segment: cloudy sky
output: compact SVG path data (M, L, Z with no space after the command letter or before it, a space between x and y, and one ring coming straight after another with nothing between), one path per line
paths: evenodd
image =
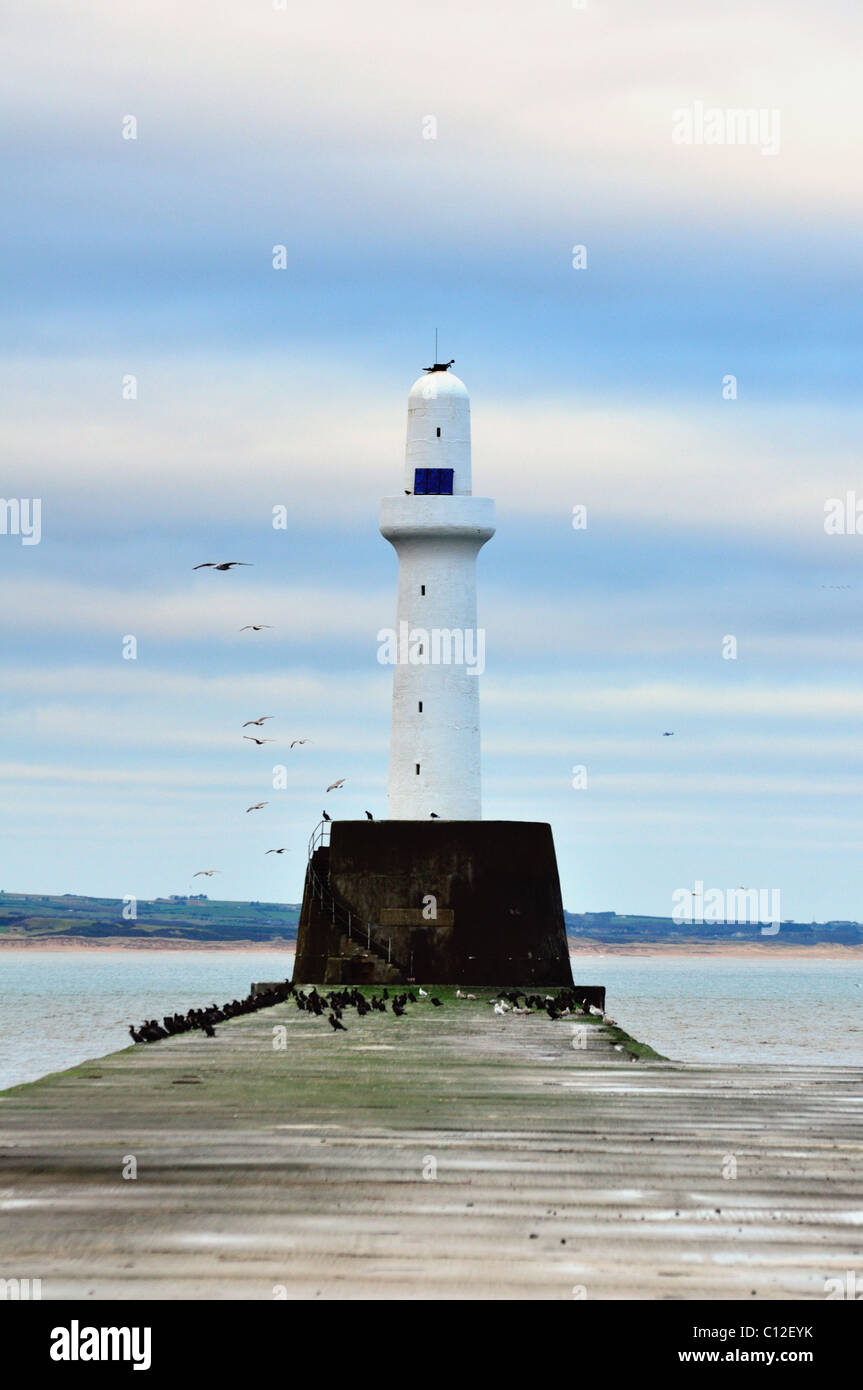
M825 502L863 489L861 466L859 4L642 0L453 0L449 3L237 0L7 1L4 25L2 276L2 497L42 499L41 543L1 534L2 889L147 897L187 891L194 870L219 867L211 892L228 898L298 899L308 836L325 804L341 816L384 815L391 673L376 663L376 632L394 620L396 557L377 532L378 499L400 489L407 391L439 343L472 393L475 491L498 499L498 533L479 558L480 620L489 634L483 682L484 816L552 822L567 908L668 914L681 885L778 887L786 918L861 917L863 535L825 533ZM753 108L770 140L679 143L680 113L724 112ZM267 713L277 743L258 749L240 739L241 722ZM219 575L191 566L227 557L255 565ZM286 790L271 788L277 763L289 767ZM587 506L587 529L572 529L575 505ZM288 529L272 529L276 505L287 507Z

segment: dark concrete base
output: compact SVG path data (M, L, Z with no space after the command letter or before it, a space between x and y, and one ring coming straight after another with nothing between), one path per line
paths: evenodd
M544 823L451 821L333 821L329 849L316 850L308 872L299 927L294 979L298 983L365 983L414 980L426 983L567 986L572 983L557 866L550 826ZM318 890L322 881L329 889L325 896ZM350 933L345 925L350 912Z

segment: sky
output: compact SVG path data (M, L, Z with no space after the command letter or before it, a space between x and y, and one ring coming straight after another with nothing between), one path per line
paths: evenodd
M380 498L400 491L408 390L439 344L472 395L474 492L497 499L497 533L478 558L479 618L488 638L481 683L484 817L552 823L567 909L669 914L680 887L779 889L783 916L801 921L861 918L863 491L861 420L859 5L849 3L570 0L273 4L271 0L110 1L9 0L0 23L7 66L2 102L0 247L2 498L41 500L41 538L0 533L0 889L147 898L189 891L196 870L218 868L206 891L225 899L299 900L309 837L321 814L385 817L391 671L377 663L377 631L395 621L396 555L377 531ZM851 493L862 533L825 531L825 507ZM272 745L243 742L242 722L268 713ZM739 143L730 111L753 109L760 117ZM224 575L192 566L223 558L250 562Z

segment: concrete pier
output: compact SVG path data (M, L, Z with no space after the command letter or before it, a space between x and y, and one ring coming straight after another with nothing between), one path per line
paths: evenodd
M346 1014L344 1034L286 1004L218 1026L214 1040L194 1033L120 1053L0 1095L3 1277L41 1278L44 1298L240 1298L825 1299L825 1281L862 1268L863 1238L859 1209L863 1156L860 1069L685 1065L635 1059L603 1024L529 1017L494 1016L486 989L474 1003L441 988L445 1007L409 1006L408 1016ZM134 1157L138 1177L124 1178Z

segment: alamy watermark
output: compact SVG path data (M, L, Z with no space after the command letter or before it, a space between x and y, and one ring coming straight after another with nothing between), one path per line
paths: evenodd
M844 1279L840 1277L829 1277L824 1280L825 1297L829 1300L863 1301L863 1279L853 1270L847 1270Z
M485 629L467 629L411 628L407 621L400 621L398 632L390 628L380 630L377 635L378 648L377 661L383 665L447 665L464 666L468 674L480 676L485 670Z
M672 142L679 145L744 145L759 147L762 155L773 156L779 152L781 115L778 108L728 108L706 107L702 101L695 101L690 108L676 108L672 113Z
M42 1296L41 1278L0 1277L0 1301L40 1301Z
M20 536L22 545L38 545L41 540L42 503L40 498L0 499L0 535Z
M694 889L678 888L672 894L672 919L677 925L710 923L753 924L761 925L761 935L777 935L781 921L781 893L779 889L751 888L708 889L705 894L703 881L696 881Z
M829 535L863 535L863 496L859 500L854 490L848 490L843 498L830 498L824 502L824 532Z

